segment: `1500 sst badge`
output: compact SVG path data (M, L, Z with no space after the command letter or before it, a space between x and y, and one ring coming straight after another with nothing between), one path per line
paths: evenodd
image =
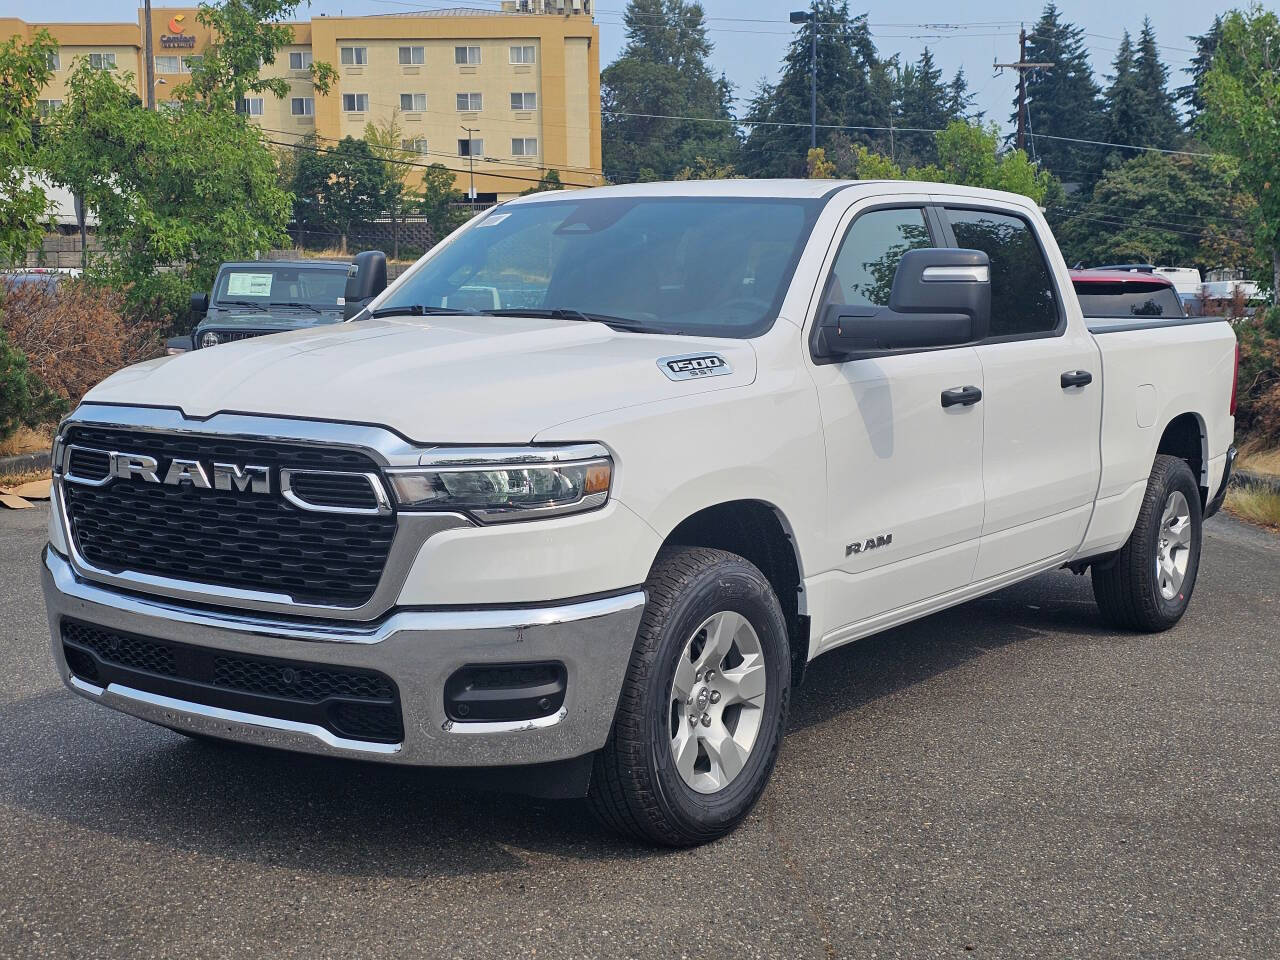
M676 381L731 374L733 369L724 357L713 353L692 354L661 358L657 360L658 366L669 379Z

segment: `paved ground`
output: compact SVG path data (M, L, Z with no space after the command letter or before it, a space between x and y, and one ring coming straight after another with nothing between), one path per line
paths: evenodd
M1086 579L1056 573L829 655L818 662L801 692L773 784L751 819L733 837L698 851L660 852L630 847L596 828L579 805L458 793L436 776L410 771L204 746L72 697L53 679L36 574L46 513L0 513L0 956L7 957L757 957L1280 957L1280 539L1222 518L1209 523L1199 589L1182 626L1155 637L1111 633L1099 623Z

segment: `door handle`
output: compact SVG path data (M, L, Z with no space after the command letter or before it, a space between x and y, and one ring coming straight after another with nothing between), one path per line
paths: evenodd
M1084 370L1076 370L1062 373L1060 379L1061 388L1066 389L1074 387L1082 387L1091 383L1093 378L1091 372Z
M969 385L942 391L941 396L941 404L944 409L956 405L968 406L978 403L982 398L982 391L976 386Z

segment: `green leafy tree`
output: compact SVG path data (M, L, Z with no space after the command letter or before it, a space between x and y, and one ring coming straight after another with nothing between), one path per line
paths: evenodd
M66 411L67 402L51 390L28 365L27 357L9 342L4 330L0 328L0 441L7 439L21 426L35 427L55 421Z
M442 164L434 163L422 170L421 193L413 198L412 210L426 218L436 239L442 238L466 221L471 215L465 203L465 195L457 189L454 173ZM556 171L549 171L546 180Z
M39 247L43 231L42 222L48 210L48 201L42 189L30 181L29 175L34 165L36 152L35 129L37 95L50 78L49 57L58 48L47 31L39 31L29 44L15 36L0 44L0 262L21 262L29 249Z
M1205 105L1200 94L1200 86L1212 63L1213 57L1221 39L1223 20L1222 15L1215 15L1213 22L1205 34L1187 37L1195 45L1195 53L1188 66L1182 71L1190 77L1189 83L1177 89L1176 98L1188 108L1187 123L1188 129L1194 126L1196 117L1203 111Z
M135 93L132 75L92 69L82 61L70 76L64 105L51 122L42 149L42 163L51 179L83 197L96 216L103 251L90 262L91 275L125 292L128 312L135 318L174 318L185 314L184 302L193 290L209 287L221 262L249 257L285 242L290 197L277 183L274 158L258 132L241 116L226 110L207 111L190 104L166 111L146 111Z
M421 156L417 152L405 149L402 144L402 129L399 123L399 110L393 109L388 119L381 124L366 123L364 138L369 144L375 156L382 161L386 175L386 211L392 219L392 231L393 259L399 259L399 226L411 200L410 181L417 172L415 161Z
M521 192L521 196L550 191L556 191L564 189L558 170L550 169L545 172L536 185Z
M817 31L817 98L818 146L828 146L840 127L877 129L843 131L848 140L887 152L889 119L893 110L894 85L889 63L878 56L866 16L851 17L846 0L817 0L809 6L813 17L795 36L784 59L782 75L776 83L762 83L751 102L746 117L750 131L744 143L741 167L752 177L804 176L810 144L810 131L804 122L810 116L810 67L813 32Z
M349 240L355 227L385 214L398 186L388 175L385 164L366 140L346 136L333 148L312 147L299 158L295 186L295 219L306 228L328 230L339 239L341 252L347 253Z
M620 57L601 74L603 167L607 177L614 182L669 179L700 156L722 163L734 162L740 145L732 119L732 88L725 77L714 75L708 61L712 49L699 3L686 0L630 0L624 15L628 41ZM683 117L710 118L724 123L674 119Z
M234 109L248 94L269 93L281 100L291 94L290 80L282 77L267 78L261 75L262 66L274 63L280 50L294 41L293 27L288 22L299 5L298 0L222 0L218 3L200 3L196 17L198 21L209 28L216 40L205 49L202 57L191 61L191 80L174 92L178 97L201 102L208 109ZM323 62L313 62L310 69L313 85L322 94L327 93L337 76L333 66Z
M1272 291L1280 292L1280 179L1277 175L1277 158L1280 152L1280 17L1256 4L1245 11L1233 11L1223 19L1221 41L1200 87L1205 106L1199 126L1212 146L1236 158L1240 185L1255 201L1251 217L1257 246L1271 262Z
M733 164L721 163L705 157L697 157L694 164L679 171L674 179L679 181L732 179L741 178Z
M1050 1L1028 37L1026 57L1029 62L1052 62L1052 67L1028 72L1026 80L1030 132L1040 136L1030 140L1030 148L1038 160L1060 180L1091 184L1101 166L1100 150L1095 146L1048 138L1061 137L1082 140L1101 140L1105 131L1105 119L1098 86L1093 76L1082 29L1063 20L1056 5ZM1012 123L1017 122L1016 101Z
M1056 232L1068 261L1095 264L1113 262L1141 262L1207 268L1244 265L1251 258L1248 231L1243 227L1248 203L1234 189L1235 164L1231 161L1147 152L1105 171L1088 197L1068 199L1052 212L1059 223Z

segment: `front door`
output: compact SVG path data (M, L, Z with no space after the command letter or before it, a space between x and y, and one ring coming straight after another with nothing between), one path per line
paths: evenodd
M981 365L975 348L968 346L813 366L827 450L829 553L819 578L825 623L832 627L819 645L830 646L860 632L851 626L968 585L975 565L983 516L982 461L984 404L942 406L942 392L962 387L984 389ZM829 264L817 317L828 303L886 306L898 263L909 249L944 245L923 203L902 206L856 207L845 217L843 238Z
M1047 258L1028 219L1013 209L947 208L944 215L956 246L987 252L991 265L992 304L989 336L976 347L984 382L983 480L987 505L974 580L979 581L1061 557L1079 546L1088 523L1099 481L1102 380L1098 345L1081 322L1071 323Z

